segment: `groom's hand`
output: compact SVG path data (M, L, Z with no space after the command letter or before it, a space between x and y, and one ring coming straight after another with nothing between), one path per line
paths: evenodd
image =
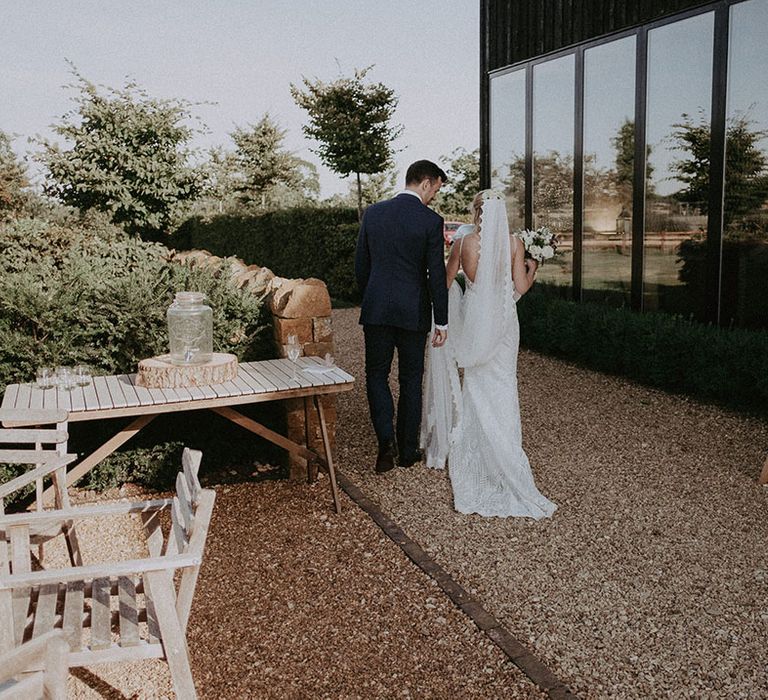
M436 329L433 335L432 342L432 346L436 348L444 345L447 339L447 330Z

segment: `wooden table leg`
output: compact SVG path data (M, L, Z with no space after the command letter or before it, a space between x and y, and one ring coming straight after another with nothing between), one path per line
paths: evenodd
M135 435L155 418L159 414L146 414L138 417L95 451L78 463L67 474L66 487L71 486L95 466ZM47 506L55 499L55 486L49 486L43 494L43 501Z
M760 484L768 484L768 456L763 466L759 481Z
M216 407L209 409L243 428L273 443L289 452L291 452L307 460L317 460L321 458L306 447L294 442L274 431L248 417L229 407Z
M310 397L304 397L305 428L306 442L307 447L309 448L311 441L310 433L311 427L311 416L313 409L312 401ZM307 475L308 483L314 483L318 477L318 464L316 460L307 460Z
M331 448L322 404L319 397L316 394L313 398L319 419L326 461L336 513L340 515L341 509Z

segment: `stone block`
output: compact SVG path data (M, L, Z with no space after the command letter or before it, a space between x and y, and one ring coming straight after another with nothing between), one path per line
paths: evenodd
M313 342L304 344L303 353L306 356L314 356L324 358L327 353L333 354L334 350L332 342Z
M270 307L273 314L282 318L308 318L330 316L331 312L331 302L325 283L320 280L311 278L306 280L285 280L280 286L274 287L270 301Z
M313 333L313 338L314 342L332 342L333 336L332 322L330 317L316 317L312 319Z
M297 336L298 342L302 344L313 342L313 320L310 318L299 318L289 319L277 317L273 317L275 334L278 343L282 344L286 343L289 335L293 334Z

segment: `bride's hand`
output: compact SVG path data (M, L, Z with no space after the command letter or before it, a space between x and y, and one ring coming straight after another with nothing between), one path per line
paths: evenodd
M530 276L531 275L535 276L539 265L537 261L531 258L527 258L524 262L526 267L526 270Z

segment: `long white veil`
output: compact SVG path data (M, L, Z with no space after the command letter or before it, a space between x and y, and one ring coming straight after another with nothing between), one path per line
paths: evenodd
M483 204L479 226L480 240L480 253L474 283L468 283L466 292L462 295L460 286L455 281L449 291L449 317L448 342L441 348L429 347L426 364L421 433L421 445L424 450L427 467L444 468L451 445L451 437L461 420L461 390L458 369L481 366L491 359L507 329L514 310L513 286L511 274L509 230L503 194L492 190L482 192Z

